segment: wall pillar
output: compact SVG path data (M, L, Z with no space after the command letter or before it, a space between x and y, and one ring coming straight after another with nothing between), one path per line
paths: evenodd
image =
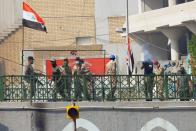
M138 0L138 12L140 15L143 11L143 3L144 5L143 0Z
M169 6L173 6L176 5L176 0L168 0L168 4Z
M170 40L171 44L171 60L179 60L179 39L184 35L185 31L184 29L178 28L169 28L165 27L167 28L162 27L164 28L159 28L160 31Z
M184 22L184 26L186 26L190 31L196 35L196 22L192 21L188 22Z

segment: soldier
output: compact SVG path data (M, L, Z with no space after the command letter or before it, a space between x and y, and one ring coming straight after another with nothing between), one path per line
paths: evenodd
M189 101L192 96L192 87L191 76L187 74L184 68L185 67L180 67L180 70L178 72L178 76L176 84L178 85L176 85L177 89L177 94L179 95L180 99L180 101Z
M93 91L93 79L92 74L89 69L88 70L87 64L90 65L89 63L84 62L84 60L82 59L80 60L81 64L81 73L83 77L83 91L86 98L86 99L90 100L91 99L91 95Z
M179 66L177 65L179 65L178 61L172 61L171 64L170 68L167 70L169 70L168 73L169 77L168 75L168 86L167 91L168 89L167 94L168 94L167 97L176 97L177 96L176 91L177 93L176 84L176 76L178 72L179 68Z
M142 65L141 69L144 69L144 76L145 74L144 78L144 82L145 90L146 101L152 101L153 93L153 84L154 80L153 69L153 63L149 58L148 60L143 62Z
M114 96L116 89L117 83L116 74L117 70L116 59L117 58L113 55L110 56L110 60L106 65L106 75L109 75L110 79L111 86L111 90L108 95L107 99L110 100L114 100L115 99Z
M82 99L82 78L81 77L82 73L81 75L82 69L82 65L80 60L82 60L78 57L76 57L75 64L73 68L73 69L72 73L74 77L74 81L75 93L74 91L75 96L75 100L77 100L81 101Z
M154 72L156 76L155 79L155 83L157 88L156 92L157 91L158 98L161 100L164 100L163 88L164 80L164 69L158 61L154 61L154 70L155 68Z
M25 80L28 81L26 82L30 84L30 89L31 97L34 97L35 96L36 88L36 83L38 83L40 85L44 85L36 78L36 74L37 75L40 73L35 73L34 69L32 65L34 64L34 60L36 60L31 56L29 56L28 59L28 64L25 68Z
M68 60L66 57L64 60L63 70L64 68L64 79L65 83L66 93L67 94L66 98L69 102L71 99L71 94L72 80L72 75L71 66L70 68Z
M34 69L32 65L33 65L34 61L34 58L31 56L29 56L28 59L28 64L25 68L25 79L30 85L30 90L31 96L32 98L35 94L36 88L36 79L34 75L35 75Z
M53 94L53 99L56 100L57 98L57 93L59 93L64 101L65 99L65 83L63 77L62 79L63 72L62 68L58 67L56 61L56 59L52 58L51 62L52 66L52 81L54 81L55 85L54 91Z

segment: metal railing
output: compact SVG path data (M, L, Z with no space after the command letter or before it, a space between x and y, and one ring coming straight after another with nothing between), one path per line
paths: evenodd
M123 75L109 76L103 75L101 76L76 76L72 77L64 76L60 77L44 76L0 76L0 101L27 101L36 102L59 101L68 101L72 100L83 101L135 101L139 99L149 101L153 99L157 99L162 101L175 100L190 100L196 98L195 88L196 88L194 80L196 79L195 77L189 75L183 76L171 75L173 76L155 76L133 75L134 76Z

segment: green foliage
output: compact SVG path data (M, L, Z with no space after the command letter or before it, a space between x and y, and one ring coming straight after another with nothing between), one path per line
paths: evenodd
M196 36L194 35L192 35L192 37L190 41L189 42L188 46L191 57L191 62L193 74L196 75Z

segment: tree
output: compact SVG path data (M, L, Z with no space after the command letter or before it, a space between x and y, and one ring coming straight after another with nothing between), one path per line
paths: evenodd
M196 75L196 36L194 35L193 34L191 40L190 40L188 45L190 56L190 62L192 69L193 76L194 75Z

